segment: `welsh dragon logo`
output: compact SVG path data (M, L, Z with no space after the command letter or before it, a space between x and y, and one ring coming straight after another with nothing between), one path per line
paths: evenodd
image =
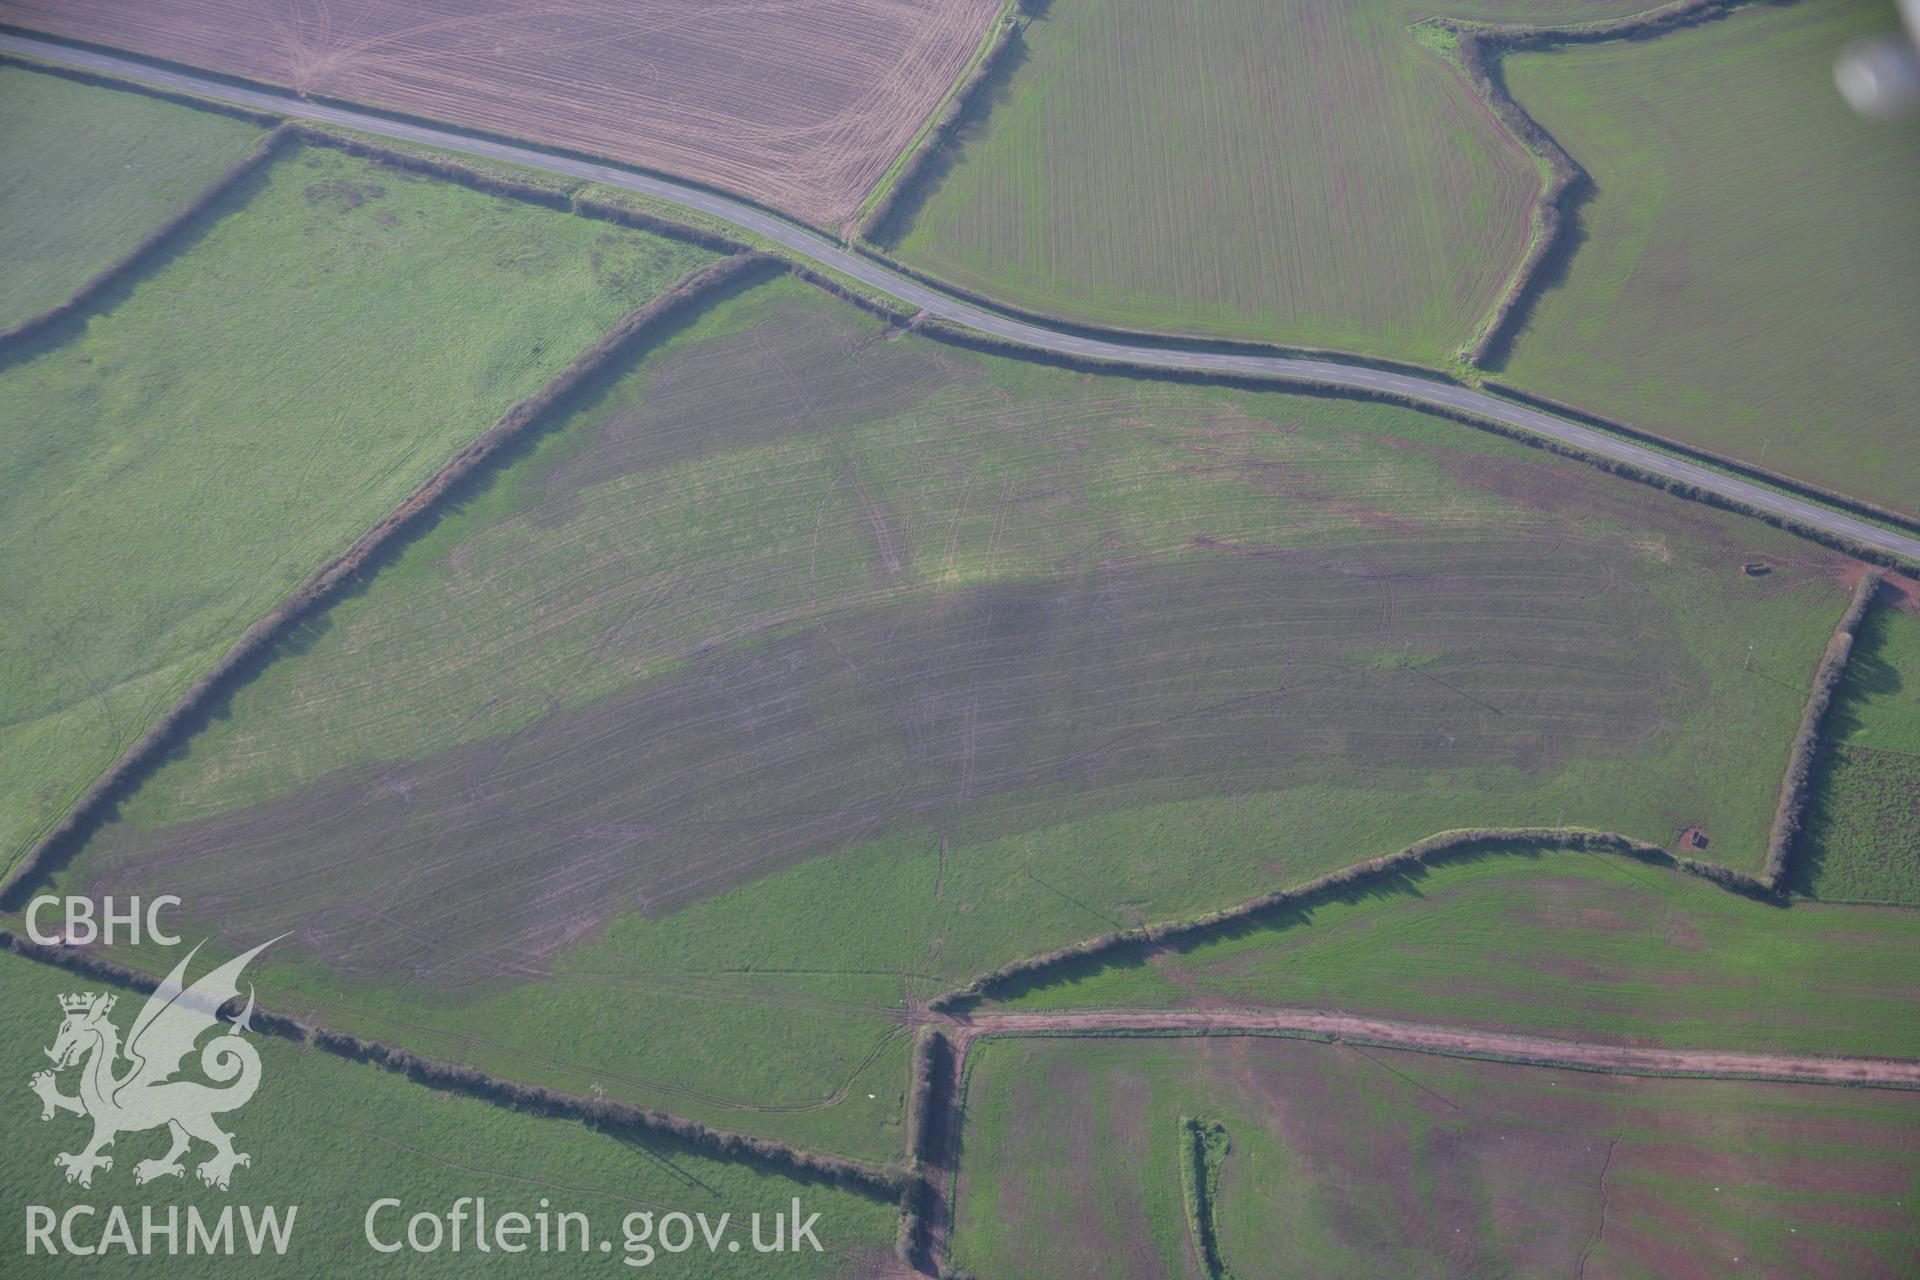
M251 1164L248 1154L234 1150L232 1136L220 1128L213 1117L243 1107L257 1090L262 1070L256 1049L239 1034L248 1030L254 1002L250 983L246 1006L232 1024L222 1024L217 1011L238 994L240 973L271 941L229 961L186 988L182 978L199 945L190 952L147 999L122 1045L119 1031L109 1019L118 997L96 991L60 996L64 1019L49 1056L54 1068L36 1073L29 1083L42 1102L42 1121L62 1111L93 1119L93 1138L80 1152L56 1154L53 1162L66 1170L66 1181L90 1188L95 1170L112 1170L113 1157L102 1153L119 1135L166 1126L171 1136L171 1148L159 1158L140 1160L133 1169L136 1184L185 1174L180 1158L197 1139L214 1147L213 1154L195 1169L202 1183L227 1190L234 1168ZM222 1025L228 1029L199 1049L199 1070L214 1085L176 1077L204 1034ZM57 1073L79 1067L78 1094L71 1096L58 1092Z

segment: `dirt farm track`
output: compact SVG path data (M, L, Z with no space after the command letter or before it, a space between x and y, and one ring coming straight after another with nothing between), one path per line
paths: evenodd
M1742 1078L1905 1089L1920 1088L1920 1061L1779 1055L1763 1053L1646 1047L1568 1041L1508 1033L1433 1026L1309 1010L1256 1010L1028 1012L995 1010L941 1026L954 1040L960 1057L979 1035L1175 1033L1180 1034L1301 1034L1407 1050L1617 1073Z
M849 216L945 95L998 10L995 0L506 0L482 5L472 0L0 0L0 21L243 77L588 152L727 188L821 225Z

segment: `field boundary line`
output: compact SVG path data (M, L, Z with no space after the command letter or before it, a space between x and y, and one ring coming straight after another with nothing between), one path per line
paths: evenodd
M242 120L267 129L285 122L279 113L256 109L189 92L165 88L91 69L44 60L31 55L9 51L0 51L0 66L10 66L91 86L125 91L186 107ZM6 24L0 22L0 31L14 30Z
M1879 593L1884 574L1871 570L1863 574L1817 665L1799 728L1791 744L1771 828L1763 877L1777 892L1784 890L1814 788L1818 763L1823 753L1820 730L1838 686L1846 674L1857 632Z
M511 406L493 426L470 442L346 550L320 565L300 586L247 629L115 763L99 775L63 817L41 836L0 883L0 908L12 907L44 872L54 870L103 819L110 806L140 782L146 771L181 735L193 732L195 718L247 666L270 652L272 645L399 539L437 511L448 496L599 369L714 292L783 266L776 258L752 251L739 253L690 273L651 301L627 315L529 397Z
M1227 355L1204 367L1142 359L1145 349L1129 355L1108 355L1095 350L1064 350L1005 338L922 314L914 330L957 346L1082 371L1261 390L1289 389L1297 393L1392 404L1453 421L1564 457L1681 498L1748 517L1866 562L1904 571L1920 565L1920 540L1898 531L1876 529L1857 520L1788 498L1762 506L1772 494L1679 459L1667 459L1632 441L1615 439L1602 430L1586 430L1583 437L1517 423L1492 414L1484 405L1495 398L1468 387L1364 370L1350 381L1345 373L1363 368L1300 360L1306 371L1246 369L1226 365ZM1842 531L1793 513L1793 506L1854 525L1856 531ZM1618 455L1628 450L1647 456L1644 462ZM1732 495L1727 488L1746 488L1751 496Z
M1262 894L1231 906L1185 918L1112 931L998 967L928 1001L928 1011L944 1015L1014 984L1040 982L1049 971L1103 958L1130 947L1162 947L1247 923L1265 914L1309 904L1335 893L1400 875L1417 866L1431 866L1454 860L1506 853L1528 855L1561 850L1613 853L1697 875L1743 894L1778 903L1783 902L1767 883L1729 868L1676 856L1662 847L1619 834L1582 828L1535 827L1531 828L1469 828L1437 833L1392 853L1357 862L1290 888Z
M465 1065L427 1058L407 1050L333 1031L255 1006L251 1016L254 1030L344 1059L401 1074L423 1087L460 1095L505 1109L546 1118L578 1121L595 1130L612 1134L639 1133L668 1137L713 1158L745 1163L804 1180L820 1179L876 1200L894 1201L908 1184L908 1175L899 1165L875 1165L737 1131L719 1129L660 1109L508 1081ZM81 949L47 947L0 928L0 947L22 958L136 992L151 993L160 983L151 974L87 955Z
M1883 525L1910 533L1920 533L1920 519L1862 499L1841 494L1807 481L1764 470L1755 465L1701 446L1680 442L1541 394L1484 378L1476 386L1484 392L1559 416L1743 477L1758 484L1848 512Z
M1567 252L1573 212L1593 190L1592 178L1550 132L1533 119L1507 89L1498 65L1506 53L1522 49L1545 49L1568 44L1641 39L1723 18L1752 0L1679 0L1673 3L1615 19L1566 24L1505 24L1439 17L1424 19L1409 28L1415 39L1453 66L1517 145L1540 168L1545 181L1529 215L1529 241L1518 264L1460 356L1465 363L1482 369L1503 354L1517 336L1516 321L1524 320L1547 267L1556 256ZM1425 31L1437 32L1438 38L1424 38Z
M852 252L892 273L988 313L1052 332L1109 344L1130 344L1175 354L1194 353L1250 356L1263 359L1330 361L1351 369L1399 372L1433 382L1462 387L1468 385L1452 370L1402 359L1334 349L1240 339L1198 337L1085 322L1020 307L950 281L942 280L900 260L882 247L864 239L851 244ZM1025 343L1023 349L1057 352L1065 349ZM1151 366L1164 372L1165 366Z
M216 203L296 140L293 128L283 123L272 128L243 155L126 253L82 283L68 297L0 332L0 358L55 327L87 311L104 293L166 251L176 246Z
M1226 1139L1224 1126L1208 1117L1182 1114L1177 1121L1180 1151L1178 1165L1182 1186L1184 1206L1191 1243L1208 1280L1235 1280L1220 1254L1216 1221L1218 1169L1208 1137L1209 1127Z
M842 231L846 240L862 239L887 222L901 201L907 198L928 163L966 115L974 99L991 78L1022 29L1029 0L1003 0L972 56L924 123L891 162Z

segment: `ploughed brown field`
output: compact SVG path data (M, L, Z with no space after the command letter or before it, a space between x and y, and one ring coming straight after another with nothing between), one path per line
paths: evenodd
M285 86L588 152L725 187L815 222L830 224L850 216L958 77L998 8L994 0L584 0L557 4L523 0L355 0L0 0L0 21Z

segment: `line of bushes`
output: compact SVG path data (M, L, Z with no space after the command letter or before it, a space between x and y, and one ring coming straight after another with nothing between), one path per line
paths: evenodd
M1076 337L1183 352L1324 360L1350 367L1399 373L1453 386L1465 386L1457 371L1357 352L1227 338L1197 338L1159 332L1090 324L1019 308L929 274L899 260L867 241L851 246L854 252L905 278L918 283L946 297L971 304L995 315ZM1021 344L1009 344L1007 349L1020 358L1037 359L1057 354ZM1158 366L1139 366L1156 377L1181 372ZM966 333L975 332L929 316L929 321Z
M287 126L303 142L332 147L395 169L431 177L504 198L512 198L649 233L729 255L750 252L747 243L710 230L597 197L567 193L490 174L449 159L390 148L374 142L301 124ZM912 311L885 303L797 261L783 259L792 273L830 295L896 325L904 325L914 316Z
M1551 397L1484 379L1479 385L1480 391L1673 453L1714 468L1721 469L1808 500L1841 509L1862 518L1894 526L1906 532L1920 534L1920 519L1854 496L1843 494L1800 479L1763 470L1751 463L1696 444L1669 439L1653 432L1613 420Z
M997 27L990 45L963 82L947 98L936 120L919 136L914 151L880 199L844 232L849 239L866 239L885 226L908 197L914 194L932 162L951 141L980 91L997 72L1020 34L1025 0L1020 0L1009 13L996 18Z
M1226 1129L1217 1121L1182 1115L1178 1121L1180 1152L1180 1174L1190 1237L1208 1280L1232 1280L1219 1251L1215 1215L1221 1169L1231 1144Z
M87 85L136 93L159 100L238 119L267 129L282 123L282 117L275 114L76 67L53 63L7 53L0 53L0 65L13 66Z
M304 124L291 125L305 142L338 149L394 169L441 180L498 197L521 200L681 241L716 252L731 254L746 251L746 243L713 231L603 199L489 173L445 157L390 147L370 140Z
M901 328L910 327L920 313L852 288L839 279L808 267L800 260L788 259L788 268L791 273L816 288L875 317Z
M502 1080L468 1066L426 1058L410 1051L336 1032L315 1029L310 1036L316 1048L350 1060L382 1066L427 1087L468 1096L506 1108L545 1117L577 1120L601 1132L660 1135L723 1157L744 1160L803 1177L822 1178L848 1190L888 1200L898 1197L909 1180L900 1166L876 1166L734 1131L718 1130L685 1117L608 1098L588 1097Z
M149 974L94 955L89 947L45 946L0 928L0 949L80 976L145 994L153 992L160 984L158 979ZM275 1014L256 1006L250 1016L249 1026L257 1031L297 1043L307 1043L309 1030L296 1020ZM238 998L222 1007L230 1013L237 1013Z
M918 1162L932 1160L940 1154L939 1137L933 1113L940 1085L951 1084L952 1049L947 1037L933 1026L920 1028L911 1063L911 1083L908 1100L906 1121L908 1130L906 1145L909 1159Z
M581 1096L502 1080L470 1067L426 1058L410 1051L319 1028L255 1007L249 1024L256 1030L356 1062L383 1067L422 1085L537 1116L577 1120L597 1130L617 1135L662 1135L707 1153L750 1162L797 1176L825 1179L850 1191L893 1200L910 1183L905 1171L897 1166L875 1166L733 1131L721 1130L667 1112L603 1098ZM43 946L0 929L0 946L23 957L144 994L160 985L152 975L91 955L85 948Z
M1777 904L1783 901L1780 893L1767 881L1722 865L1686 857L1677 858L1675 865L1681 870L1713 882L1729 890L1747 897Z
M682 313L705 294L761 272L782 269L785 263L760 253L743 252L691 273L652 301L628 315L533 394L509 409L493 427L470 443L344 552L318 567L301 586L255 623L84 793L74 807L37 842L0 887L0 904L10 904L52 863L55 851L85 831L119 793L120 787L160 753L229 675L262 652L292 625L333 594L388 544L428 513L452 490L603 365Z
M536 184L483 172L455 161L389 147L362 138L317 128L304 122L287 125L304 143L331 148L374 161L384 167L434 178L488 194L525 201L553 209L568 210L573 206L570 194Z
M1163 381L1243 387L1254 390L1287 389L1301 394L1392 404L1454 421L1657 488L1675 496L1746 516L1870 563L1902 570L1910 565L1896 555L1637 466L1592 453L1571 444L1464 409L1389 390L1350 386L1293 375L1180 369L1107 358L1039 350L923 315L912 323L917 333L964 348L1097 374L1152 377Z
M583 216L684 241L718 252L733 253L745 250L748 246L744 243L719 233L661 217L624 205L594 197L576 195L571 198L572 211Z
M551 189L486 173L453 160L390 148L367 140L299 124L288 126L302 141L338 149L394 169L420 174L500 197L522 200L731 255L751 251L745 242L705 228L666 218L614 201ZM915 312L876 299L798 261L783 259L792 273L830 295L896 325L906 325Z
M917 1271L923 1271L928 1260L927 1217L932 1207L933 1189L923 1170L912 1166L908 1182L900 1197L894 1251L897 1258L905 1265Z
M1848 664L1857 631L1879 589L1884 575L1875 570L1863 574L1817 665L1800 725L1791 747L1771 830L1763 875L1766 883L1778 890L1785 886L1790 859L1802 830L1820 751L1820 728Z
M1530 239L1527 252L1462 358L1481 367L1512 338L1511 327L1537 288L1545 266L1565 250L1575 208L1591 190L1591 180L1583 168L1509 93L1497 68L1500 57L1508 51L1561 44L1645 38L1724 14L1747 0L1682 0L1663 9L1602 22L1559 26L1486 24L1437 18L1428 22L1454 39L1453 58L1498 121L1547 168L1548 179L1530 215Z
M901 1197L895 1251L902 1263L920 1270L931 1262L928 1217L935 1209L935 1189L925 1170L946 1157L942 1127L947 1117L940 1104L952 1086L954 1055L949 1039L933 1026L922 1026L918 1032L911 1061L906 1120L907 1127L906 1150L910 1179Z
M293 128L282 124L271 130L249 151L119 259L88 279L64 300L0 332L0 353L39 335L47 329L86 311L103 293L171 247L216 202L296 139Z
M1117 930L1041 954L1008 963L932 1000L928 1008L942 1012L982 997L1017 980L1028 981L1050 969L1075 964L1134 946L1158 946L1189 939L1285 907L1299 906L1377 878L1398 874L1420 864L1433 865L1452 859L1498 849L1554 850L1563 849L1618 853L1674 867L1678 861L1665 849L1616 834L1579 829L1547 828L1460 829L1436 834L1392 853L1353 864L1292 888L1261 895L1236 905L1183 920Z
M1461 356L1478 368L1507 341L1509 327L1524 301L1531 295L1546 263L1561 250L1572 223L1573 210L1592 187L1587 174L1545 129L1530 117L1506 90L1494 64L1506 46L1496 37L1465 29L1446 26L1455 37L1455 57L1469 83L1478 92L1496 119L1547 168L1547 180L1530 213L1530 237L1527 252L1480 328L1477 338Z

